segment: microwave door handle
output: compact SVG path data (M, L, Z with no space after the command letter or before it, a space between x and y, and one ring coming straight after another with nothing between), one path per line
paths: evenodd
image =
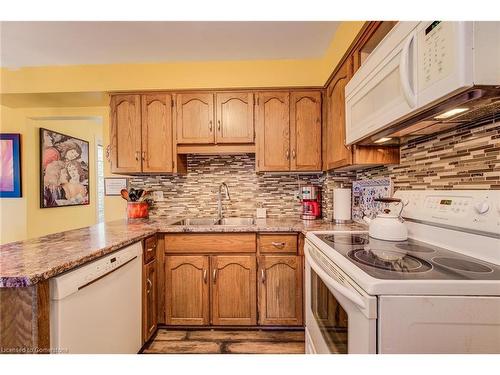
M365 309L366 304L361 297L351 290L344 286L329 275L319 266L312 259L308 259L311 267L326 285L333 294L336 291L340 293L345 297L362 309Z
M416 96L411 86L410 81L410 74L409 67L410 63L409 56L412 41L414 41L415 35L413 32L406 40L403 47L401 54L399 68L400 66L400 79L403 93L407 102L412 109L416 106Z

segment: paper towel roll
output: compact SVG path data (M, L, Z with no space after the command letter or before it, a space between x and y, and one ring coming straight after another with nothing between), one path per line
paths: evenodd
M351 188L333 188L333 221L344 222L351 221Z

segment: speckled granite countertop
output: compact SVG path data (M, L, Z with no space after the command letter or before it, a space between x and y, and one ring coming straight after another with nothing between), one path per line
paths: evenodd
M0 246L0 288L7 287L20 287L32 285L38 282L55 276L84 264L158 232L178 233L201 232L293 232L324 231L366 230L366 226L360 224L336 225L330 222L318 221L304 221L296 219L258 219L254 225L230 226L211 225L203 226L191 226L171 225L180 218L153 219L128 221L120 220L45 236L24 241L14 242Z

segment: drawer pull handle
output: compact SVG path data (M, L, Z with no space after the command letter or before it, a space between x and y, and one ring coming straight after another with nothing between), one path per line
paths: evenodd
M265 270L263 269L261 269L261 282L264 283L265 283L266 278L265 274Z
M273 246L281 248L285 246L286 243L284 242L274 242L273 240L272 244Z
M217 269L215 269L214 268L212 277L213 279L213 284L217 283L216 282L217 273Z
M147 288L147 293L150 293L152 287L152 283L150 279L148 278L146 281L148 287Z
M205 285L207 282L207 271L205 268L203 271L203 278Z
M157 246L154 246L150 248L147 248L146 252L148 253L153 251L156 247Z

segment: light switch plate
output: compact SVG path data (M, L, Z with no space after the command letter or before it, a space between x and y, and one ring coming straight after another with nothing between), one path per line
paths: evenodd
M256 211L256 218L266 218L267 216L267 209L265 208L257 208Z

